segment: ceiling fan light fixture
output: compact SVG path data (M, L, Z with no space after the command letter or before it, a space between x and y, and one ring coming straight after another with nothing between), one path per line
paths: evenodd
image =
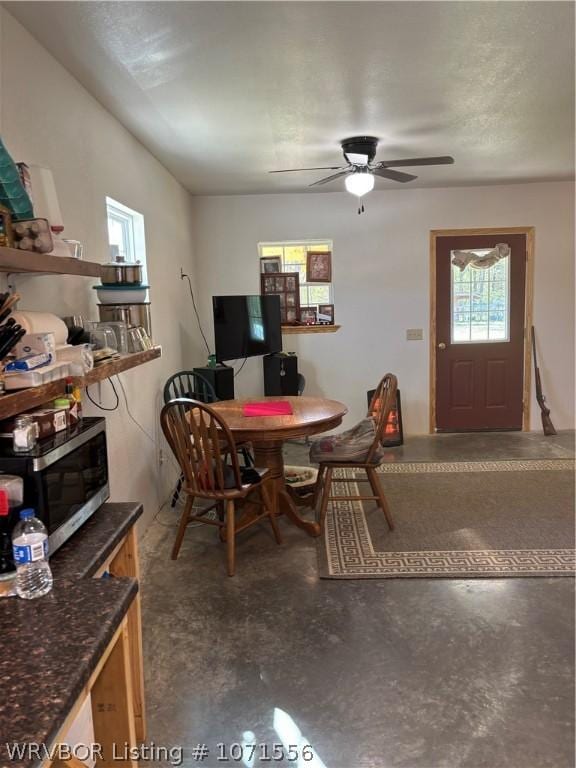
M370 160L369 155L365 154L355 153L344 153L346 159L351 165L367 166Z
M367 171L356 171L345 178L345 187L348 192L358 197L361 197L373 190L375 181L373 174Z

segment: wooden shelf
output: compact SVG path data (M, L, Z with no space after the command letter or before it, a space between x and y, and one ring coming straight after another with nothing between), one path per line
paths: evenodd
M33 274L51 274L72 275L90 277L100 277L101 271L101 264L72 258L56 256L6 247L0 247L0 272L18 274L16 273Z
M342 326L338 325L308 325L292 326L282 325L282 334L298 334L321 333L333 333L339 330Z
M39 386L20 390L10 391L0 397L0 420L6 419L23 412L42 405L61 396L65 393L65 378ZM157 346L147 351L124 355L117 360L97 366L84 377L73 377L75 382L82 387L87 386L155 359L161 357L161 347Z
M23 412L42 405L61 396L65 393L65 380L61 379L47 384L22 390L16 390L10 391L0 397L0 419L6 419Z
M81 386L88 386L135 367L155 359L161 357L161 347L156 345L153 349L121 356L119 359L104 363L93 368L89 373L82 377L75 378L75 381Z

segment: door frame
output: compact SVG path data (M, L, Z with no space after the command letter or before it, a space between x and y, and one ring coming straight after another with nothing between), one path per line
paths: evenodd
M525 308L524 313L524 343L523 400L522 432L530 431L531 381L531 373L532 359L531 340L529 331L532 325L533 311L533 282L535 227L494 227L492 228L473 228L430 230L430 310L429 333L429 430L431 434L436 434L436 346L437 342L436 311L436 241L438 237L486 235L497 234L524 234L526 238Z

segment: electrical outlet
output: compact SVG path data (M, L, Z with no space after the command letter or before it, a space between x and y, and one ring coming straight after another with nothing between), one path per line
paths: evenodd
M423 329L417 329L407 329L406 334L406 340L423 340Z

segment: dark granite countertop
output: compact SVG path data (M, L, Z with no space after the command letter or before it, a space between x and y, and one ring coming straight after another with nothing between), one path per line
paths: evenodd
M54 578L77 579L93 576L121 540L135 523L142 513L142 504L134 502L106 503L90 517L76 533L51 557L50 564Z
M51 744L121 622L138 589L135 579L115 579L111 578L61 582L47 595L32 602L9 597L0 601L0 678L3 684L0 705L0 765L12 768L35 765L35 759L9 760L5 744Z
M137 580L126 578L91 579L140 515L143 507L137 503L110 503L102 506L50 560L55 585L49 595L30 601L10 597L0 599L0 768L31 768L42 763L33 756L10 761L6 748L6 743L51 745L123 618L138 589Z

